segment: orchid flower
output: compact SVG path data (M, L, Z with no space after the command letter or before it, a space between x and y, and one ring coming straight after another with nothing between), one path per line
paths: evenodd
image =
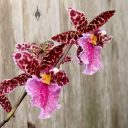
M42 58L42 60L37 59L37 57L30 53L26 51L19 51L15 53L14 52L13 58L15 62L16 65L27 74L31 75L33 77L29 79L28 79L25 86L27 92L32 98L32 105L39 107L41 109L41 113L39 117L44 119L50 117L53 112L59 108L58 100L60 92L61 87L69 82L68 77L67 77L65 72L58 69L57 72L54 68L54 67L57 62L59 58L62 54L63 53L63 49L65 45L62 44L53 48L51 51Z
M11 79L7 79L1 82L0 83L0 104L4 109L6 112L10 112L12 108L11 104L8 99L5 95L8 93L12 92L17 86L20 86L25 85L25 84L30 77L31 79L32 75L40 76L40 68L42 71L44 70L52 67L58 60L58 59L61 55L63 51L64 45L60 45L53 48L53 44L49 43L41 44L38 46L38 45L34 43L30 43L26 42L21 44L19 42L16 46L17 51L13 56L15 63L25 72ZM65 62L70 61L70 58L67 57L66 56L65 61ZM52 60L52 59L51 57L50 59L51 53L53 57L54 55L56 59ZM62 85L61 80L60 82L61 84L58 85ZM66 81L68 81L67 78L66 76ZM58 78L57 76L56 81ZM68 60L66 59L67 58L68 58Z
M41 111L39 117L39 118L44 119L51 117L51 116L55 111L56 110L60 108L60 106L58 102L59 96L61 89L62 85L67 83L68 82L68 78L66 77L64 72L54 68L53 71L49 71L48 73L41 73L41 78L34 76L28 80L25 87L27 92L31 97L31 101L32 105L33 105L41 109Z
M113 10L107 11L102 13L95 18L88 24L88 22L85 14L75 9L69 8L68 11L69 16L72 24L73 24L77 31L70 31L62 33L52 37L51 39L55 41L59 42L63 44L69 44L71 43L76 44L77 48L78 46L77 53L77 57L79 61L79 63L85 67L84 71L82 72L88 75L91 75L95 73L102 67L101 58L101 50L104 44L111 40L112 38L112 37L107 35L105 31L98 29L102 26L113 16L115 11Z
M31 101L32 105L33 105L40 108L41 110L40 116L39 117L43 119L48 118L49 118L54 111L58 109L60 105L58 103L59 96L61 89L61 87L69 82L68 77L67 77L65 72L55 68L54 67L59 58L63 52L63 49L65 45L62 44L62 45L57 46L52 49L42 58L42 60L37 59L37 57L30 53L26 51L21 51L14 53L13 58L15 62L16 65L27 74L31 75L32 78L28 79L25 86L27 92L31 97L32 98Z

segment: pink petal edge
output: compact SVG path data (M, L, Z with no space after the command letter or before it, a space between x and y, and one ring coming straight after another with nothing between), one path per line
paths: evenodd
M34 76L34 77L29 79L26 84L25 88L27 92L31 97L31 103L32 105L37 107L41 109L41 111L39 115L40 120L41 119L45 119L51 117L51 116L56 110L60 108L60 104L58 102L59 96L61 89L61 87L56 84L54 84L48 85L41 82L38 78Z

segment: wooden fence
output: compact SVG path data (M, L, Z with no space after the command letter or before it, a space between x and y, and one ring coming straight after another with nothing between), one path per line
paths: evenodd
M31 98L27 96L18 109L15 114L15 118L13 118L2 128L128 128L128 83L127 79L128 75L128 0L0 0L0 68L0 80L7 78L11 78L16 75L20 73L19 69L15 66L11 56L14 50L14 45L18 42L28 41L33 42L38 42L40 43L47 40L52 36L57 34L68 30L73 28L70 23L66 10L69 7L73 7L85 12L89 20L89 21L97 15L102 12L111 9L116 9L116 14L104 27L109 34L113 36L112 42L103 49L102 55L104 67L101 71L92 76L86 76L81 73L81 69L79 65L75 62L73 62L64 66L70 78L70 82L69 86L65 87L63 90L60 100L62 106L60 110L55 113L50 119L44 120L39 120L38 118L39 110L35 108L31 107L29 100ZM13 93L9 94L9 97L13 104L14 104L24 88L19 87ZM37 10L37 5L41 14L41 18L37 21L33 13ZM2 109L0 111L0 121L2 121L6 115ZM70 54L75 55L75 47Z

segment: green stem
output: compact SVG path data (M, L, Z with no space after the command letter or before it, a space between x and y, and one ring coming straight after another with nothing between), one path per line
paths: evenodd
M19 99L19 101L18 99L13 109L9 112L7 116L0 124L0 128L4 125L6 124L4 123L7 123L13 116L15 112L23 100L27 94L27 93L25 90L24 92ZM69 44L65 50L64 54L62 55L58 62L58 63L54 66L58 68L66 56L70 50L72 46L72 44Z

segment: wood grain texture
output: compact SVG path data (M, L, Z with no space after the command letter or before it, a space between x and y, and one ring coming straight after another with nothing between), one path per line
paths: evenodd
M64 88L61 96L60 101L62 106L60 110L55 113L50 119L46 120L39 120L38 117L39 110L31 106L29 101L31 97L26 97L22 104L20 106L15 115L15 118L11 119L3 128L128 128L128 83L127 79L128 73L128 29L128 16L127 12L128 8L128 0L60 0L0 0L0 58L1 62L0 67L0 80L6 78L10 78L20 73L20 71L15 66L12 60L11 55L14 50L14 45L18 42L28 41L33 42L38 42L40 43L47 40L52 36L58 33L66 31L73 28L70 23L66 10L69 7L73 7L83 11L87 14L89 21L94 17L103 11L110 9L116 9L116 14L104 27L110 35L113 35L113 39L112 43L106 46L103 51L102 58L104 65L104 69L92 76L86 76L81 73L82 69L75 61L69 64L64 66L70 78L70 82L69 86ZM10 94L9 95L13 105L21 93L23 88L20 87ZM41 13L41 17L38 22L33 15L33 14L38 4ZM6 114L0 109L0 121L4 118ZM76 50L74 47L70 53L73 56Z

